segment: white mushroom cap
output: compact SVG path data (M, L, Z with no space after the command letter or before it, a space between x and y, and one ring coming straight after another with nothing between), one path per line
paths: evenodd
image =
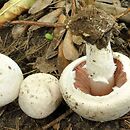
M64 70L61 76L60 80L61 90L63 97L69 106L77 113L87 119L93 120L96 121L102 121L100 122L107 121L117 119L125 114L130 111L130 59L124 55L116 52L116 54L114 51L114 58L119 60L123 65L123 71L126 72L126 76L127 80L120 88L118 88L115 86L113 91L109 94L104 96L93 96L89 94L87 94L78 89L75 88L74 85L75 80L74 79L75 75L74 68L81 63L81 62L86 61L86 56L80 58L76 60L67 66Z
M47 117L49 115L57 108L61 101L62 97L60 91L59 82L57 78L49 74L41 73L35 73L37 74L33 74L25 78L23 82L22 83L19 96L19 104L21 109L29 116L33 118L34 118L38 119Z
M23 79L23 75L21 70L17 64L16 62L15 62L10 58L9 57L2 54L0 54L0 107L1 107L11 102L17 98L18 96L20 85Z

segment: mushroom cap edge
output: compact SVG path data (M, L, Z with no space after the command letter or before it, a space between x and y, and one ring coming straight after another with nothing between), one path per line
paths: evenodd
M116 85L113 90L110 94L103 96L94 96L87 94L86 94L80 90L75 88L73 84L74 83L74 79L75 73L73 70L78 64L84 61L86 61L86 56L84 56L74 61L65 68L61 75L60 80L60 84L61 88L60 89L63 97L66 102L70 107L70 108L83 117L90 120L99 121L101 122L113 120L118 118L130 111L130 74L129 70L130 64L130 59L126 56L120 53L116 52L113 53L114 58L120 60L123 65L123 71L126 72L127 80L127 82L123 84L121 88L117 88Z

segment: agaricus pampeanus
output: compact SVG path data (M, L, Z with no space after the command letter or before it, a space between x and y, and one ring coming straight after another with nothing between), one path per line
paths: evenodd
M3 54L0 54L0 63L1 61L0 66L0 107L4 106L10 103L15 100L18 96L21 83L23 80L23 75L21 70L17 64L17 63L12 60L12 59L7 56Z
M87 8L79 12L68 21L67 28L71 30L74 35L82 37L83 40L86 41L86 55L76 60L67 66L64 70L60 78L61 91L64 99L70 107L77 113L87 119L98 121L107 121L116 119L122 116L127 113L130 109L130 59L124 55L120 53L115 52L113 53L111 48L110 41L113 28L114 28L115 22L112 16L108 15L103 11L95 8Z
M35 73L37 74L28 75L30 76L26 77L22 83L20 90L19 97L18 101L19 101L20 108L29 116L33 118L38 119L44 118L51 114L58 106L60 103L62 99L62 96L60 92L59 82L57 78L49 74L41 73Z

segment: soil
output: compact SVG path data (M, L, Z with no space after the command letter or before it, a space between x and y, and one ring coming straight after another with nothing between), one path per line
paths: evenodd
M44 129L51 130L130 130L130 113L128 113L122 117L116 120L108 122L101 123L99 122L90 121L85 119L73 112L69 110L69 108L65 102L63 101L56 111L53 113L48 117L44 119L36 120L29 117L25 114L23 113L18 104L17 100L15 100L15 101L0 109L0 130L46 130ZM51 42L44 37L47 31L48 32L52 33L53 32L53 28L48 28L44 27L37 30L32 33L30 33L26 31L23 35L18 38L14 39L12 35L12 30L13 26L9 26L0 29L0 52L7 55L17 62L18 64L21 68L24 74L24 78L30 74L38 72L42 72L49 73L59 78L60 76L59 68L57 66L57 51L53 51L51 58L49 59L46 58L46 54L51 43ZM119 24L121 28L119 33L115 31L115 32L111 41L111 43L113 51L117 51L122 53L130 57L130 30L128 31L129 26L128 25L124 26L125 24L120 21L119 20ZM84 47L86 46L82 45L78 47L79 52L83 55L85 54Z

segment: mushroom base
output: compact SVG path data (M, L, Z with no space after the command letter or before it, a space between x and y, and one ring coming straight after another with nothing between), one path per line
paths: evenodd
M99 121L101 122L113 120L118 118L130 111L130 74L129 70L130 64L130 59L124 55L120 53L114 52L113 54L115 59L119 60L122 64L123 66L123 70L126 74L126 78L127 80L120 88L115 86L113 87L113 91L107 95L103 96L95 96L82 92L79 88L75 88L74 84L75 82L75 73L74 68L84 61L86 61L86 56L80 58L76 60L67 66L64 70L60 78L61 91L64 99L66 102L70 107L72 109L77 113L83 117L90 120Z

